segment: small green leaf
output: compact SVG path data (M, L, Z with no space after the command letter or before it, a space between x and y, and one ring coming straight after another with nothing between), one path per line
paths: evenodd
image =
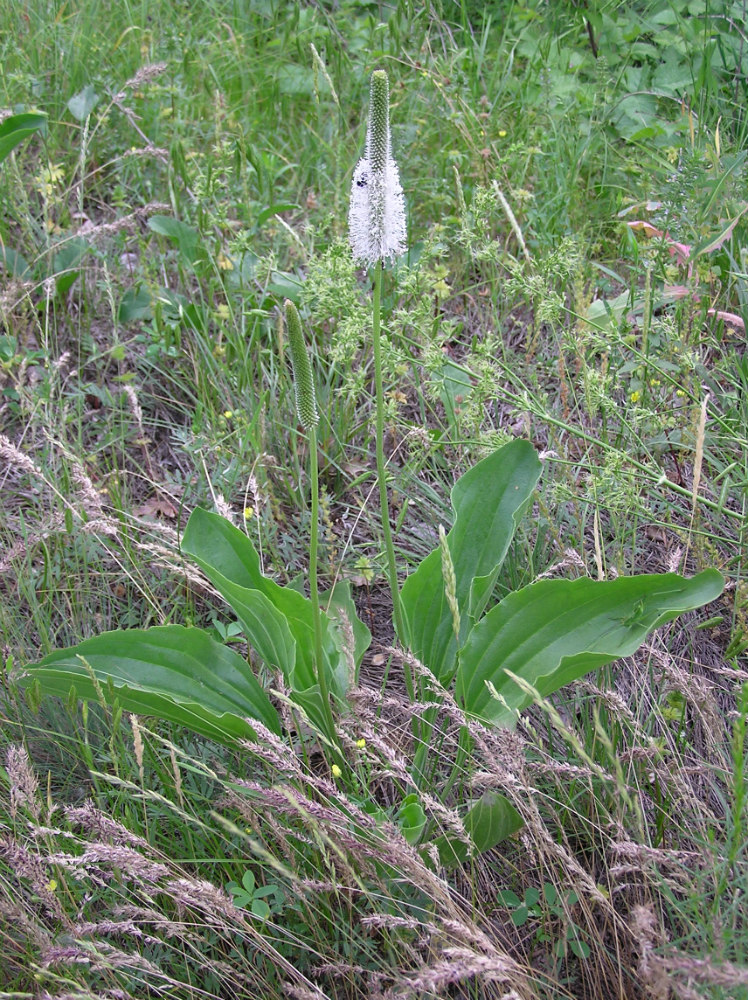
M529 909L525 904L521 904L518 908L511 913L511 922L517 927L523 926L527 921L529 917Z
M251 909L252 914L263 920L267 920L270 915L270 907L264 900L259 898L255 895L252 901L250 909Z
M0 244L0 263L9 277L24 280L28 279L31 275L31 267L22 255L11 248Z
M486 791L467 813L464 824L478 852L484 852L492 848L522 828L524 822L518 812L506 797L494 791Z
M719 248L728 240L739 221L748 210L748 205L745 205L737 215L731 220L717 233L707 238L694 247L691 252L691 259L711 252Z
M271 279L268 285L268 291L277 298L288 299L295 303L298 303L303 287L303 283L296 277L289 273L276 271L272 271Z
M489 850L514 833L521 829L524 823L520 815L507 798L496 792L489 791L473 804L464 818L465 829L476 851L481 852ZM441 863L449 868L466 861L469 855L469 847L464 840L446 834L437 838L434 843L439 853Z
M153 314L152 309L152 300L150 291L144 287L138 289L131 287L125 292L121 300L118 313L119 323L126 324L141 320L150 320Z
M149 218L148 226L151 231L168 239L175 243L180 253L186 262L193 266L203 257L207 255L201 243L200 235L197 229L173 217L161 215L154 215Z
M521 899L514 891L507 889L503 890L499 890L497 894L497 898L500 903L508 908L515 908L521 905Z
M274 216L283 212L294 210L299 210L300 206L294 203L284 203L271 204L261 211L255 224L257 229L261 227L265 221Z
M412 793L403 800L397 815L397 821L404 836L409 844L414 845L419 842L426 823L426 816L416 794Z
M52 264L52 272L55 279L56 290L58 294L63 295L67 292L76 280L80 273L78 268L86 253L90 251L91 247L89 243L81 237L73 237L62 242L54 256Z
M71 98L67 103L67 107L70 112L77 120L82 122L88 117L95 107L99 100L99 98L92 85L88 85Z
M254 898L264 898L275 894L278 888L274 885L266 885L258 887L254 891Z
M577 938L569 940L569 945L570 949L575 956L583 960L589 958L591 952L589 946L583 941Z

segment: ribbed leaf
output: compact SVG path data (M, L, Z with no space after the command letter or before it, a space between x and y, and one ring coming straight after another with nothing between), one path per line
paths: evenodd
M509 443L480 462L461 477L453 488L451 497L455 515L454 525L447 537L457 583L457 596L461 619L460 642L464 642L473 623L480 617L492 592L517 524L531 496L541 471L541 464L532 445L523 439ZM445 595L440 551L436 548L406 580L401 592L401 603L407 635L401 638L416 656L446 685L455 671L457 645L453 632L452 617Z
M5 159L14 148L35 132L45 127L47 122L47 114L35 113L24 113L7 117L0 125L0 162Z
M279 662L279 649L275 649L269 661L281 668L294 692L305 692L317 684L314 660L314 620L311 602L296 590L280 586L262 574L258 554L249 538L222 516L197 508L188 520L181 549L198 563L216 588L233 608L244 627L249 641L261 656L270 655L260 646L262 621L254 624L246 611L250 593L262 595L273 609L270 613L280 623L282 618L286 623L289 635L294 642L293 657L288 643L283 662ZM352 678L345 656L340 655L345 643L344 635L330 615L323 614L323 647L329 687L334 694L343 697ZM360 658L370 639L368 630L359 622L357 627L352 624L355 643L354 657ZM336 589L335 606L338 614L355 615L355 610L345 589Z
M518 675L545 697L597 667L634 652L653 629L683 613L717 599L725 582L716 570L707 570L689 580L675 574L633 576L600 582L588 579L540 581L506 597L474 627L460 653L455 693L468 712L499 725L513 726L517 715L532 699L506 672ZM493 696L486 684L491 684L499 698Z
M494 791L487 791L470 808L464 819L465 829L477 852L481 853L494 847L523 827L524 823L518 811L506 797ZM441 863L449 868L468 860L469 849L465 841L454 836L445 834L437 838L434 843L438 850Z
M225 646L200 629L172 625L144 630L123 630L103 633L70 648L56 651L28 669L23 684L38 680L44 693L65 697L74 685L79 698L98 701L98 693L82 658L89 664L106 698L110 686L123 709L137 714L157 716L183 725L210 738L222 741L254 735L246 718L256 718L275 733L281 733L276 711L245 660L229 647Z

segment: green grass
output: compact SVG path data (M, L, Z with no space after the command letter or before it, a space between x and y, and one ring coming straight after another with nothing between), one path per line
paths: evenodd
M745 556L748 449L746 122L744 3L649 1L552 6L536 2L288 5L259 0L123 3L106 12L93 1L1 3L0 109L46 112L49 126L0 163L0 243L5 261L0 306L0 632L4 660L1 754L24 745L39 791L15 755L0 780L0 996L232 996L617 998L676 996L747 997L745 738L748 620ZM379 66L390 74L393 142L409 210L409 257L385 275L383 364L392 513L401 576L434 546L455 478L510 436L529 437L546 459L542 484L511 548L497 594L525 584L558 563L564 576L720 568L730 583L719 602L658 632L639 655L527 712L517 734L485 734L465 777L503 790L524 816L524 833L458 871L437 872L399 837L395 812L414 753L402 691L382 687L390 616L374 462L370 287L346 248L349 177L362 150L369 75ZM394 819L391 854L369 833L356 786L338 789L296 740L228 749L90 705L24 702L13 681L27 662L108 628L220 620L219 605L179 552L179 535L194 506L224 505L259 545L266 572L285 582L307 572L307 459L276 314L285 297L298 303L317 361L320 415L320 586L351 577L361 615L376 636L356 712L339 723L358 781ZM267 921L233 906L227 886L247 873L268 890ZM132 845L124 867L103 856L109 842ZM434 801L427 815L448 830L456 815ZM447 717L437 767L455 755ZM72 812L90 800L112 826ZM689 261L677 256L674 241L694 248Z

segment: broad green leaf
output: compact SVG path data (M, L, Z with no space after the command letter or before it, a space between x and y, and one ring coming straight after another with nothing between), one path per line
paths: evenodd
M39 113L24 113L10 116L0 123L0 163L4 160L15 147L35 132L45 127L47 122L47 115Z
M31 275L31 269L29 264L21 254L6 246L0 245L0 264L3 266L9 277L27 280Z
M627 290L611 300L596 299L590 304L585 317L586 321L600 331L606 330L610 328L617 329L626 312L631 309L632 302L630 294Z
M297 655L296 640L287 617L273 598L272 589L283 589L262 575L259 566L259 557L250 540L224 518L198 508L191 514L182 542L182 551L193 559L204 571L213 585L230 605L242 626L250 644L267 664L280 669L293 690L303 690L314 685L316 681L311 656ZM297 593L288 590L284 606L298 617L305 598ZM310 652L314 644L313 622L307 633L297 629ZM292 603L298 608L291 610Z
M451 497L455 515L454 525L447 537L457 583L457 596L461 619L460 641L463 642L474 622L480 617L492 592L513 534L540 475L541 466L534 449L528 441L518 440L509 443L480 462L461 477L453 488ZM401 604L405 622L404 644L444 683L448 683L455 670L457 645L453 632L452 616L445 597L441 553L437 547L406 580L401 593Z
M294 304L298 304L303 287L303 283L295 276L287 272L273 271L267 288L268 292L279 299L289 298Z
M522 828L524 822L516 809L506 797L494 791L487 791L471 806L464 819L465 829L475 849L479 853L489 850ZM464 840L448 835L443 835L435 841L441 862L448 867L463 863L469 858L469 847Z
M331 591L320 594L320 605L327 608L327 615L340 625L333 632L340 637L341 650L346 658L352 661L349 668L350 682L354 685L357 681L359 668L364 655L371 643L371 632L359 618L352 598L350 581L345 580L337 582ZM348 638L349 634L353 640L352 647Z
M124 294L121 299L118 314L119 322L125 324L140 320L151 320L153 313L151 292L145 287L137 289L131 286Z
M289 63L279 67L276 72L276 77L281 93L292 95L310 95L314 93L314 75L310 68Z
M187 262L192 265L198 260L201 254L199 233L195 228L170 216L155 215L148 218L148 227L155 233L163 236L174 242Z
M296 590L279 585L262 574L258 554L249 538L223 517L198 508L190 515L181 548L199 564L213 584L230 604L245 627L248 639L262 656L262 651L256 644L255 626L247 620L247 596L253 592L265 598L276 621L285 620L290 635L295 643L293 660L282 663L273 660L283 671L294 693L308 692L308 698L317 704L317 680L314 659L314 620L311 602ZM339 629L331 616L339 617L344 609L347 617L355 612L346 587L339 587L331 607L331 615L322 614L323 648L328 684L332 693L342 698L352 679L347 657L343 654L345 629ZM364 633L351 622L354 639L353 657L363 655L362 647L367 644L368 630Z
M88 85L71 98L67 104L68 109L73 116L79 121L83 121L88 117L95 107L99 100L99 96L95 92L93 85Z
M80 699L99 701L96 688L83 660L89 665L106 697L111 687L122 709L142 715L152 715L184 725L207 737L225 742L237 737L252 737L253 731L247 719L255 718L277 734L281 731L276 711L245 660L233 650L219 643L201 629L171 625L143 630L123 630L103 633L70 648L56 651L28 669L22 683L39 682L44 693L65 698L73 685Z
M91 249L90 244L81 237L72 237L62 242L54 256L52 267L57 292L62 296L68 291L79 275L78 267L86 253Z
M499 725L513 726L518 712L531 703L531 697L507 674L507 670L525 680L544 697L596 668L635 651L654 628L719 597L725 582L716 570L707 570L689 580L675 574L623 577L610 581L587 580L542 580L507 596L476 625L460 653L456 682L456 695L468 713Z
M416 793L411 793L405 797L397 813L397 822L407 842L411 845L417 844L420 839L426 823L426 816Z
M203 307L198 307L185 296L168 288L160 288L156 293L155 302L162 307L164 316L172 321L182 323L200 333L204 333L208 326L206 319L207 310Z
M485 852L516 832L524 825L521 815L506 797L494 791L486 791L472 807L464 819L465 826L478 852Z
M440 395L453 434L459 434L459 420L460 410L467 401L472 391L472 384L470 376L463 368L456 365L446 357L442 367L442 384Z

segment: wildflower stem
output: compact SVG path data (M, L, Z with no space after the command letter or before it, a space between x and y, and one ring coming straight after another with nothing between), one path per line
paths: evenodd
M317 573L318 557L319 511L319 484L316 424L308 429L308 439L310 455L311 519L309 569L310 599L313 611L316 673L325 719L330 748L334 761L345 769L345 762L338 743L323 652L322 633L322 622L320 609ZM322 741L318 740L321 751L325 754L325 747Z
M310 452L311 518L309 570L310 602L312 606L314 626L314 657L316 678L319 689L327 736L332 743L335 752L335 728L322 642L322 620L320 611L317 573L319 521L319 483L317 437L316 428L319 421L313 371L303 334L299 314L293 302L286 300L285 313L294 378L295 398L298 420L307 433Z
M397 576L397 569L389 513L384 450L384 402L380 336L381 326L381 311L382 263L381 258L376 264L374 271L373 304L373 330L376 406L376 458L383 534L387 560L387 571L393 606L393 616L397 634L402 642L404 635Z
M323 658L322 635L317 574L318 552L319 517L319 483L316 427L311 427L308 432L310 459L311 501L311 517L309 571L310 598L313 610L314 625L315 659L317 667L317 676L321 694L326 707L325 713L331 726L331 736L334 730L329 702L329 696Z

